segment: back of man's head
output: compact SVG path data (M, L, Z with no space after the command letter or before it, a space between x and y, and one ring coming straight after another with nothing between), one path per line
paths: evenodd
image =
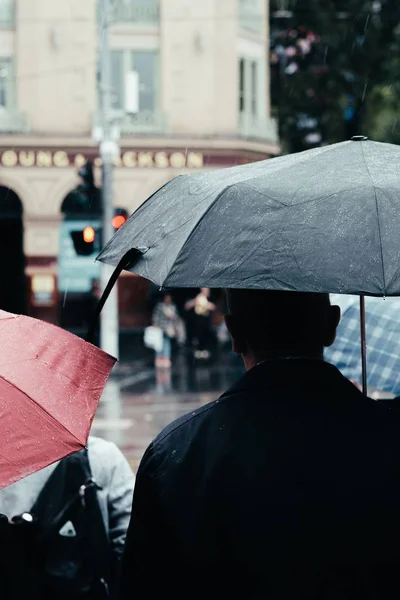
M321 357L323 353L323 347L333 343L336 329L340 316L339 308L330 306L329 294L306 293L279 291L231 289L226 291L227 298L228 314L225 319L232 337L235 351L243 355L247 352L262 358L272 356L290 356Z

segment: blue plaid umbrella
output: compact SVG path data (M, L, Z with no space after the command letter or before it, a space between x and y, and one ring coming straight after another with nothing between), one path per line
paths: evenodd
M400 298L377 298L369 297L365 299L366 323L367 359L367 382L369 387L382 392L389 392L400 396ZM362 366L360 344L360 309L358 296L351 296L331 294L331 302L340 306L342 311L342 319L338 328L336 341L333 346L325 350L325 359L339 368L342 373L347 377L361 383L362 379Z

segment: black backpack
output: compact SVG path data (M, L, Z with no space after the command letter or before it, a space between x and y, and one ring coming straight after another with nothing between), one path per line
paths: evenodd
M110 588L112 569L110 545L97 497L98 485L93 481L86 449L61 461L45 485L30 512L16 517L10 523L6 518L0 519L0 587L6 592L2 597L13 600L106 600L112 597Z

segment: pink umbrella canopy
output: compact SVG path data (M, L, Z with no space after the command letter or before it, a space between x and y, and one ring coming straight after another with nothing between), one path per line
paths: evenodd
M56 461L85 447L93 419L104 387L115 362L114 358L74 335L48 323L28 317L0 311L0 489Z

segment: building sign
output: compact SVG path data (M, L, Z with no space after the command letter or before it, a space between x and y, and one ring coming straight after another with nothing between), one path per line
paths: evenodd
M75 152L63 150L13 149L0 149L0 165L9 168L17 167L36 168L62 168L69 167L80 168L88 160L92 160L96 166L101 166L102 162L95 148L90 148L85 151ZM171 168L179 169L186 168L194 170L204 168L204 157L202 152L187 151L189 152L177 151L126 150L122 149L120 156L114 161L116 167L127 168L153 168L164 169Z
M116 167L127 169L150 169L188 169L192 171L199 170L203 168L233 166L270 158L268 154L254 151L205 149L201 150L171 149L162 150L158 149L134 149L122 148L120 156L114 161ZM40 169L55 168L70 168L79 169L90 159L96 167L101 167L102 163L97 147L91 147L71 149L62 149L18 148L14 147L8 148L0 146L0 167L14 168L19 167Z

